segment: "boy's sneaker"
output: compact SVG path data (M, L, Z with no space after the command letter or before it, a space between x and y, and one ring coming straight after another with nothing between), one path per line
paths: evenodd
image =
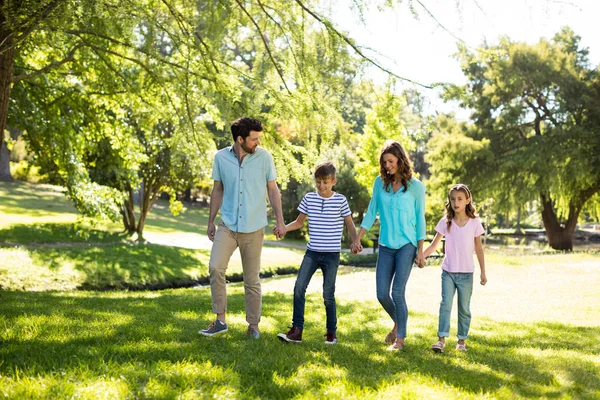
M338 342L338 341L335 333L328 333L324 336L326 336L325 344L330 344L328 345L337 344Z
M286 343L301 343L302 341L302 328L295 327L291 327L287 334L281 333L280 333L276 336L282 341Z
M210 324L207 328L199 331L198 333L201 335L208 336L212 336L224 333L228 331L228 327L226 323L221 322L220 320L216 319L215 321Z
M444 351L445 343L440 340L439 340L431 346L431 348L434 352L438 353L442 353Z

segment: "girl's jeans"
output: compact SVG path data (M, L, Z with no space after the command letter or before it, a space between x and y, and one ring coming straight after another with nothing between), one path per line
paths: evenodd
M471 320L470 303L473 287L473 273L450 273L444 270L441 275L442 291L442 300L440 304L438 334L439 337L448 337L450 329L450 321L452 305L455 292L458 292L458 332L457 336L459 340L463 340L467 339Z
M305 296L307 287L314 273L320 267L323 273L323 297L326 310L326 323L327 333L336 333L337 322L335 296L335 285L340 256L340 252L319 252L307 250L302 262L294 288L294 306L292 326L304 329Z
M409 243L398 249L393 249L380 245L376 268L376 284L377 298L380 303L393 320L398 325L397 338L405 338L408 315L408 311L405 296L405 288L412 269L412 265L416 255L416 247Z

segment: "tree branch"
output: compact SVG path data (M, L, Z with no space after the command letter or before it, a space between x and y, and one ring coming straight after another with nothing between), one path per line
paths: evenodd
M256 28L262 40L269 57L289 94L292 94L288 87L282 72L278 64L273 55L269 46L266 38L259 25L243 5L240 0L235 0L238 5L245 13Z
M362 58L377 68L391 76L395 77L403 81L411 83L431 90L435 86L426 85L401 76L396 74L365 55L359 47L348 37L336 29L331 22L322 18L302 3L301 0L295 0L296 3L306 12L345 42Z
M53 62L44 67L29 74L25 74L13 76L10 81L14 83L15 82L28 79L31 79L42 74L46 73L51 70L55 69L67 63L74 61L74 56L76 51L84 45L82 44L77 44L74 48L70 50L66 57L62 60Z
M59 4L62 0L51 0L49 4L38 13L38 15L28 19L28 23L29 27L26 27L23 32L16 37L13 42L11 47L15 47L18 43L26 39L37 26L52 13L52 12ZM8 35L4 39L0 44L0 54L4 53L8 48L3 48L6 41L11 40L15 33L15 30ZM23 27L27 26L26 23Z

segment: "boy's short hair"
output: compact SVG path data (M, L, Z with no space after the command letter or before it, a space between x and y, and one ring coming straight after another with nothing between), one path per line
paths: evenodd
M328 177L336 178L336 169L333 163L329 162L325 162L320 164L316 167L314 175L315 179L324 179Z

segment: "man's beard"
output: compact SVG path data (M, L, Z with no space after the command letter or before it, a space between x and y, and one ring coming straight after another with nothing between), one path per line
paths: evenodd
M241 148L247 153L254 153L256 149L257 146L256 146L252 148L248 147L244 142L242 143L241 144Z

